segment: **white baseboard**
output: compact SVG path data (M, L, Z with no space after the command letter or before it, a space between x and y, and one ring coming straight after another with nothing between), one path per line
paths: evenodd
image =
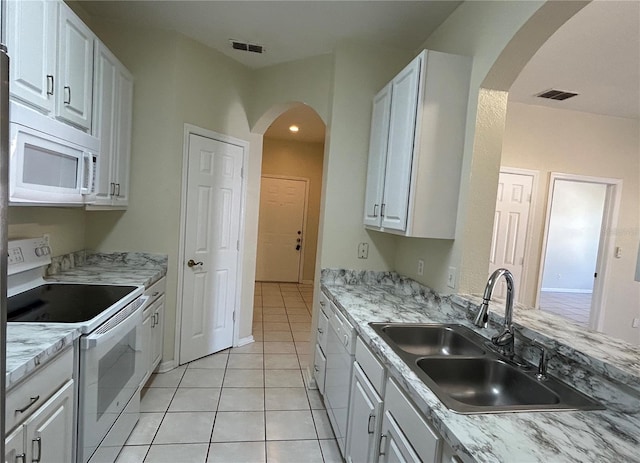
M541 288L541 292L550 292L567 293L586 294L590 294L594 291L586 289L580 289L560 288Z
M255 342L253 335L252 335L242 338L239 339L236 346L233 347L240 347Z
M312 389L316 390L318 389L317 382L316 382L310 366L307 366L303 371L303 376L304 382L306 385L308 389Z
M161 362L158 366L156 372L161 373L167 372L177 367L178 366L176 361L172 359L172 360Z

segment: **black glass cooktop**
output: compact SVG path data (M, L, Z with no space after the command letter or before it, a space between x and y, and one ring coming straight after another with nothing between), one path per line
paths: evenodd
M128 294L136 290L135 286L88 285L83 284L46 284L8 298L8 322L45 322L68 323L84 322L92 319Z

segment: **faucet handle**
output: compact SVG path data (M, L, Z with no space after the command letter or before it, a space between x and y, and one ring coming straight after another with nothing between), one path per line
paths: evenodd
M531 347L535 348L540 349L541 355L540 353L540 358L538 366L538 372L535 377L540 380L545 380L547 377L546 372L547 374L547 366L548 362L547 347L541 342L536 339L534 339L531 344Z

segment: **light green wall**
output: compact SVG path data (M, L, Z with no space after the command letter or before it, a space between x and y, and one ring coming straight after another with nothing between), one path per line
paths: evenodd
M393 235L364 230L363 221L364 199L372 105L372 98L383 86L413 58L413 54L405 51L356 43L343 43L335 50L332 103L325 157L322 216L320 238L321 242L320 267L359 269L392 270L395 253L395 239ZM357 258L357 247L360 242L369 243L369 256L367 260Z

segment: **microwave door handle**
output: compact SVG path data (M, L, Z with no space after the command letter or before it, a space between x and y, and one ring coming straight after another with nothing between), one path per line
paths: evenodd
M83 176L82 174L81 194L89 194L91 185L91 173L92 171L90 163L91 159L91 154L83 151L82 158L82 170Z
M127 332L130 328L126 322L130 321L133 318L139 318L140 323L142 320L142 309L149 298L148 296L141 296L137 308L130 314L109 328L107 332L93 333L81 339L81 348L86 351L97 347Z

